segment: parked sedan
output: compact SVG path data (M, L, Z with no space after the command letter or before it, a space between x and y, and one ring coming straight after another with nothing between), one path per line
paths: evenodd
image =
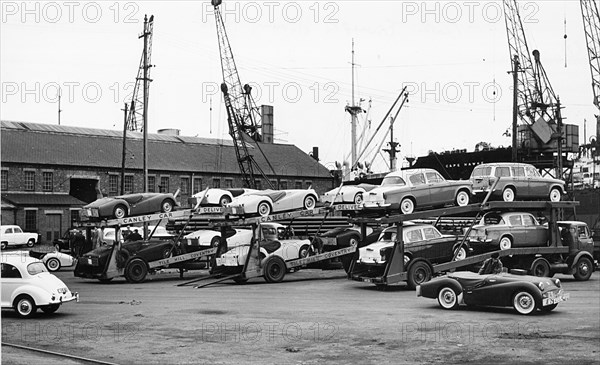
M105 197L97 200L83 207L79 215L84 219L95 218L123 218L127 216L131 216L156 213L161 212L170 212L178 205L173 194L169 193L139 193L110 197Z
M19 316L27 318L33 316L39 307L44 313L55 313L62 304L74 300L79 301L78 293L71 292L61 280L49 272L41 261L32 257L20 255L1 255L1 307L14 309Z
M406 266L413 258L423 258L428 260L433 263L439 263L452 261L456 253L456 260L461 260L467 257L468 246L459 247L460 243L457 236L449 235L442 235L434 226L427 224L408 224L402 228L405 255L404 260ZM388 227L381 234L378 241L372 244L359 249L359 257L357 263L370 266L375 266L384 267L391 256L396 239L397 227Z
M526 315L533 313L537 310L546 311L551 311L561 302L569 299L569 294L564 292L559 279L543 278L535 276L515 275L506 273L483 275L470 272L455 272L437 278L417 286L417 296L436 299L441 307L445 309L455 309L461 304L476 306L513 307L518 313Z
M292 189L288 190L267 190L251 192L245 194L237 197L225 207L230 208L233 214L246 215L257 214L261 216L267 216L271 214L276 213L299 209L314 209L318 200L316 191L312 189Z
M364 194L378 186L376 185L368 184L364 184L352 185L343 185L341 188L337 187L323 194L321 198L321 202L326 203L349 203L358 205L363 203L364 199Z
M477 225L473 226L468 238L470 245L475 249L482 251L491 251L499 249L504 250L514 247L530 247L543 246L547 245L548 237L548 231L547 226L541 225L538 221L532 214L523 212L512 212L504 213L490 212L485 214Z
M554 202L560 201L565 192L564 188L565 181L548 177L543 177L533 165L521 163L492 163L482 164L475 167L471 174L470 179L473 184L473 192L478 195L483 195L487 194L496 181L499 180L492 195L494 197L500 197L505 201L513 201L517 199L525 200L530 199L547 199Z
M37 233L24 232L19 226L15 225L2 225L0 228L0 235L1 249L5 249L9 246L19 246L21 245L29 247L33 247L38 240L39 236Z
M364 197L364 209L373 209L398 210L404 214L410 214L417 208L441 206L448 204L453 204L464 206L469 204L471 196L471 181L464 181L446 180L436 171L432 169L412 169L389 173L383 180L381 186L373 189Z

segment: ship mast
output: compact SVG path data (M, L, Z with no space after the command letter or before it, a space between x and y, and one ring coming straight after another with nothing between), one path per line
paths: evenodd
M345 106L345 111L349 112L351 116L351 157L350 166L356 166L357 160L357 153L356 149L357 139L357 115L363 111L361 107L355 104L354 85L354 68L355 64L354 59L354 39L352 39L352 59L351 63L352 69L352 96L351 105Z

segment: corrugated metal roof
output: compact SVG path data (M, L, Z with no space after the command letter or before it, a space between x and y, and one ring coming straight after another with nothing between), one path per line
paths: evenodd
M57 193L53 194L43 193L1 193L2 200L18 206L42 206L46 205L51 206L58 206L62 205L69 206L84 206L86 203L70 195Z
M115 131L20 122L1 121L1 154L2 162L33 164L79 166L117 169L121 167L122 149L122 132ZM148 148L148 168L152 170L192 172L211 172L229 174L240 174L232 141L224 142L202 138L162 135L149 135ZM321 178L330 178L330 173L327 169L294 145L280 144L261 144L259 144L278 176L297 176ZM127 168L143 168L143 140L135 137L127 140L128 157ZM263 156L257 148L252 148L251 153L266 174L271 174L270 169Z

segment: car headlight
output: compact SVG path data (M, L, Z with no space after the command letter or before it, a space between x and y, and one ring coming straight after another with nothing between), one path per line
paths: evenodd
M539 282L538 285L539 289L542 291L544 290L545 286L543 282Z
M554 281L555 285L560 288L561 287L561 283L559 279L557 278L555 278Z

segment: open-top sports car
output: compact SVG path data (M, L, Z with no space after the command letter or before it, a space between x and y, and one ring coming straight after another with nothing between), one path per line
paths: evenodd
M471 181L446 180L436 171L432 169L410 169L389 173L383 180L381 185L364 194L364 209L391 210L398 210L404 214L411 214L416 208L443 206L449 204L455 204L459 206L464 206L469 204L471 196Z
M512 307L521 314L530 314L539 309L543 311L551 311L561 302L569 299L569 293L564 293L559 279L505 273L485 275L481 275L470 272L455 272L437 278L417 286L417 296L437 299L440 306L445 309L456 309L461 303L477 306ZM512 272L521 272L516 270Z
M83 207L79 214L83 218L122 218L129 216L162 212L171 212L179 203L175 200L175 196L170 193L137 193L111 197L105 197L97 200Z
M343 185L341 188L337 187L323 194L321 198L321 202L326 203L341 203L362 204L364 199L364 193L373 189L378 186L376 185L362 183L357 185Z
M311 189L292 189L288 190L269 190L250 192L235 198L231 203L227 204L227 208L231 209L233 214L242 215L246 215L257 214L261 216L267 216L271 214L281 212L299 209L314 209L318 200L318 196L315 190Z
M75 261L74 257L70 255L56 251L46 252L29 251L24 253L38 259L42 261L50 272L58 271L62 267L69 267L74 265Z
M532 214L523 212L512 212L502 213L490 212L485 214L477 225L473 226L468 238L471 245L476 251L490 251L499 249L504 250L516 247L530 247L543 246L547 245L548 239L548 229L546 225L541 225L538 221Z
M188 234L183 237L187 244L196 244L202 246L207 246L216 247L220 244L221 232L218 230L211 230L205 229L203 230L198 230ZM243 229L227 227L225 238L229 249L235 247L246 244L250 244L253 234L251 229Z
M208 189L199 192L195 194L191 197L189 199L191 205L194 206L198 203L198 200L200 200L200 206L221 206L223 207L232 202L234 198L245 194L251 192L258 191L253 189L245 189L241 188L237 189L233 188L222 189L218 188L206 188Z
M403 232L404 250L405 254L404 261L407 265L413 258L424 258L433 263L438 263L451 261L456 253L456 260L461 260L467 257L468 246L464 245L461 248L457 236L451 235L443 235L433 226L429 224L414 224L407 222L402 231ZM377 242L368 245L359 249L359 254L358 263L363 265L384 266L391 255L396 239L397 227L389 227L382 232Z

